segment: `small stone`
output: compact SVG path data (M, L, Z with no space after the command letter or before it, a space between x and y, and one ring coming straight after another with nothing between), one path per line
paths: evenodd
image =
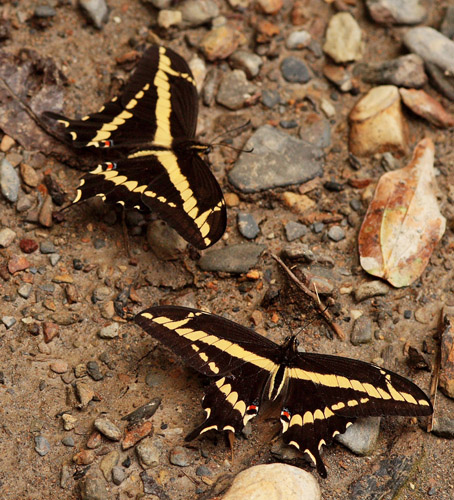
M326 64L323 69L323 72L326 78L336 85L340 91L344 92L350 92L353 88L352 76L350 72L345 67L332 64Z
M39 18L48 18L53 17L57 14L56 13L55 9L50 6L46 5L40 5L35 8L34 12L34 16L38 17Z
M366 5L373 20L378 23L383 24L402 24L409 25L421 23L426 17L427 13L426 10L419 0L366 0Z
M80 452L75 454L72 458L73 462L77 464L78 465L88 465L92 463L93 463L96 458L96 453L92 450L81 450Z
M102 441L102 434L97 431L95 431L90 434L86 444L87 448L91 449L95 449L99 447L101 445Z
M153 433L153 424L149 421L145 421L144 423L136 426L131 429L127 429L125 432L125 436L122 442L122 449L125 450L130 448L136 444L141 440L149 435Z
M424 91L415 89L404 89L399 89L404 104L414 112L434 125L441 128L449 128L454 126L454 116L448 112L444 106Z
M56 249L54 244L50 241L46 240L47 241L42 241L40 244L40 252L43 254L51 254L56 252Z
M280 126L285 129L290 129L295 128L299 125L298 124L296 120L281 120L279 123Z
M232 207L236 207L239 205L240 201L240 200L239 196L235 193L224 193L224 197L227 207L232 208Z
M345 237L345 233L343 229L339 226L332 226L329 230L328 232L328 236L332 241L337 242L342 241Z
M106 481L110 481L112 478L112 469L119 463L120 454L116 449L104 456L101 462L99 467L103 474Z
M9 161L4 157L0 164L0 189L3 195L9 202L14 203L17 201L19 193L20 181L19 177L16 171Z
M283 0L257 0L256 3L259 9L265 14L277 14L282 7L283 5Z
M180 25L183 19L182 11L177 10L161 10L158 14L157 22L160 27L167 29L172 26L176 26Z
M238 227L239 231L245 238L249 239L253 239L260 233L260 229L252 214L247 213L243 212L238 212Z
M9 329L17 322L15 318L11 316L2 316L1 319L2 323L4 324L7 329Z
M64 446L70 447L74 447L75 445L75 443L73 437L69 436L66 437L61 440L63 441L61 441Z
M362 456L370 454L374 448L378 438L380 426L380 417L370 417L368 418L360 418L342 434L335 437L336 440L344 445L354 453Z
M258 245L254 243L243 243L245 244L232 245L206 252L199 261L199 265L202 270L209 271L221 271L233 273L245 273L256 264L259 257L266 247L265 245Z
M52 266L55 267L60 260L61 258L62 257L58 254L52 254L49 256L49 260Z
M62 360L58 360L53 362L49 365L49 366L51 370L55 373L62 374L68 371L68 363Z
M256 77L259 73L260 69L263 64L262 58L256 54L245 50L237 50L230 56L229 61L234 68L243 70L246 74L249 79Z
M65 412L62 416L63 426L64 430L69 431L73 429L74 429L77 418L70 414L66 413Z
M306 235L308 230L307 226L298 222L293 221L289 221L285 226L285 231L287 240L290 242L294 240L298 239Z
M357 60L362 58L364 47L361 30L357 22L349 12L340 12L331 17L328 26L326 34L326 40L322 50L329 55L337 63L345 63Z
M81 378L86 376L87 374L87 368L85 364L81 363L79 364L77 364L74 369L74 373L76 378Z
M181 446L177 446L171 450L169 458L170 463L182 467L187 467L193 463L194 459L192 455L187 448Z
M102 328L98 333L98 337L105 339L110 339L118 337L119 325L118 323L114 323Z
M79 483L79 488L80 496L81 500L108 500L113 497L111 497L111 492L108 492L105 482L102 477L88 475L83 477Z
M116 426L105 417L101 417L96 419L94 423L94 427L102 434L108 438L113 441L118 441L122 438L122 433L118 427Z
M79 4L82 8L87 17L93 24L97 29L101 29L103 25L107 22L109 12L108 7L105 0L79 0Z
M52 199L48 194L44 199L44 201L41 207L41 209L39 213L38 220L41 225L45 227L51 227L53 223L52 218L53 205L52 204Z
M112 480L114 484L118 486L119 485L126 479L126 474L125 470L121 467L120 466L116 466L112 468Z
M81 407L85 407L92 400L95 395L94 391L91 388L87 383L82 381L78 380L75 384L76 395L81 404Z
M236 50L241 40L241 35L239 31L228 23L217 27L215 27L205 34L200 43L200 48L208 61L214 61L220 59L226 59Z
M33 205L34 201L31 196L20 194L17 202L16 207L17 212L21 213L26 211L30 209Z
M19 246L22 252L29 254L35 252L38 248L38 244L35 240L31 239L21 239L19 243Z
M197 90L200 94L202 91L204 82L208 72L206 63L203 58L197 56L192 58L189 62L189 66L193 75L194 79L196 83ZM130 212L133 213L139 213L137 212ZM132 224L135 225L140 225L138 224ZM142 223L142 220L139 221Z
M8 269L11 274L28 269L30 266L30 262L24 257L17 256L13 256L8 262Z
M158 446L156 446L151 438L146 438L137 445L136 450L138 456L141 463L148 467L154 467L158 465L160 461L160 455L161 451Z
M59 326L55 323L47 321L43 323L43 334L45 343L48 343L55 337L59 334Z
M207 467L203 465L201 465L197 467L196 471L196 475L200 477L208 477L213 475L212 471Z
M179 10L181 11L184 23L190 27L195 27L207 24L219 15L219 8L215 1L209 0L187 0L179 4Z
M328 100L324 98L321 98L320 108L327 118L333 118L336 114L336 110L333 104Z
M446 9L445 15L440 28L441 33L448 38L453 39L454 37L454 5L448 5Z
M9 228L4 228L0 230L0 247L6 248L11 245L11 244L14 240L16 236L15 232Z
M377 280L366 282L359 285L355 291L355 298L358 303L362 301L376 296L380 296L387 295L390 289L390 287L385 283L381 281Z
M18 293L22 298L27 299L28 299L31 293L33 288L32 284L28 283L24 283L18 290Z
M48 440L44 437L39 435L35 437L34 442L35 440L35 451L41 456L45 456L50 450L50 444Z
M372 328L373 324L371 319L368 317L363 315L355 320L352 331L350 340L352 344L356 346L359 345L369 343L372 341L373 335Z
M61 283L71 284L75 281L74 280L72 276L68 274L63 274L59 275L55 275L51 282L63 284Z
M258 91L258 87L252 83L248 81L245 72L241 70L233 70L225 75L222 80L216 97L216 101L227 108L232 110L236 110L240 109L250 102Z
M290 50L295 50L304 48L308 46L311 40L311 36L310 33L304 30L299 30L301 31L296 31L291 33L287 38L285 44L286 42L286 47Z
M261 96L261 100L262 104L270 109L271 109L280 102L280 97L279 93L275 90L263 90Z
M27 164L22 162L20 166L20 173L24 183L31 187L36 187L38 186L40 181L39 178L38 174L36 172L32 167Z
M300 138L306 143L317 148L327 148L331 143L331 130L329 121L322 116L314 113L308 116L305 125L301 127L299 134Z
M441 342L441 358L440 369L441 367L440 376L440 388L445 395L451 398L454 398L454 334L453 330L454 316L447 316L449 322L444 329Z
M260 44L268 43L276 36L280 33L279 27L275 24L265 19L261 19L256 26L256 42Z
M281 71L283 76L286 81L293 83L307 83L311 79L311 75L307 67L304 62L299 59L295 57L288 57L283 59L280 66Z
M101 314L104 319L112 319L116 313L115 310L115 306L113 301L108 301L101 305Z
M163 220L157 220L150 223L147 228L147 240L151 248L157 257L162 260L172 260L176 259L182 255L186 249L187 243L180 235Z
M442 438L449 439L454 439L454 418L444 417L434 417L433 422L433 427L431 432L437 436Z
M302 214L311 208L315 206L315 202L311 198L306 195L297 193L289 192L284 192L282 195L282 200L285 205L290 208L295 212Z
M8 152L15 144L15 143L14 139L6 134L2 137L2 139L0 143L0 151L4 152Z
M87 364L87 372L88 374L93 380L98 381L103 379L104 377L101 372L98 363L95 361L89 361Z

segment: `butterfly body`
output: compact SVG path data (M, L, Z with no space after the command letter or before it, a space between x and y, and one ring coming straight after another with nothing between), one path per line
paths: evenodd
M238 432L257 415L264 400L283 401L280 416L284 441L309 455L321 476L326 477L326 470L320 455L321 446L330 442L335 435L343 432L357 417L389 415L430 415L432 411L431 403L423 391L410 381L397 374L366 362L342 357L298 351L298 340L292 335L281 346L252 331L224 318L199 311L180 307L164 306L147 309L136 316L135 322L178 355L191 367L213 379L204 396L202 405L206 413L206 420L186 437L190 440L210 430Z
M214 244L224 233L226 226L226 209L221 189L204 158L211 148L195 139L197 121L198 99L195 83L191 72L185 60L169 48L154 46L146 51L121 96L113 98L97 112L76 120L71 120L57 114L48 112L46 116L59 121L66 129L66 137L76 148L99 148L125 152L124 156L113 162L103 162L82 178L73 204L97 196L110 203L118 203L127 209L152 210L164 219L188 241L197 248L205 248Z

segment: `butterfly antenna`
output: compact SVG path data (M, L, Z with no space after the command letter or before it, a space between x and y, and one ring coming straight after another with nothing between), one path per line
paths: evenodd
M212 143L211 146L219 146L226 147L238 152L244 152L249 153L253 152L253 148L247 149L237 148L232 146L228 144L223 142L218 142L220 143Z
M213 144L215 140L222 136L245 128L249 126L251 122L251 120L249 120L237 127L232 128L225 131L220 134L219 134L213 138L212 142Z

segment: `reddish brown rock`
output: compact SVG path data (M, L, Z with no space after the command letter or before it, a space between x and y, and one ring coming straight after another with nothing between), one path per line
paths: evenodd
M83 450L73 456L73 462L77 464L78 465L88 465L92 463L96 458L96 453L92 450Z
M22 239L19 244L20 249L25 253L29 254L35 252L38 248L38 244L35 240L29 239Z
M257 6L263 13L268 14L275 14L282 8L283 4L283 0L257 0Z
M86 446L90 449L94 449L100 446L100 445L102 441L102 436L100 432L96 431L94 431L89 437Z
M291 21L293 25L298 26L305 24L308 18L305 14L305 6L303 0L295 0L293 4L293 7L291 13Z
M256 39L257 43L266 43L270 41L274 37L279 34L280 30L278 26L266 20L261 20L257 23L256 30L257 28Z
M448 128L454 126L454 116L446 111L442 104L436 100L424 91L415 89L409 89L399 88L400 94L405 105L411 109L416 114L422 117L434 125L441 128Z
M44 342L49 343L54 337L58 335L59 331L59 327L55 323L49 322L44 322L43 324L43 328Z
M140 441L142 439L151 434L153 430L152 422L147 421L142 424L135 427L125 432L125 437L122 442L122 449L125 450L130 448Z
M242 35L238 30L231 25L227 24L212 28L203 38L200 44L200 47L208 61L212 61L220 59L225 59L231 55L237 48L241 41Z
M25 257L19 256L14 256L9 260L8 265L8 269L11 274L27 269L30 267L30 263Z

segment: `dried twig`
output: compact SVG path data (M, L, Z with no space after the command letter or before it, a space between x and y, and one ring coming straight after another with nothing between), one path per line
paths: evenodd
M345 335L342 329L339 325L335 323L328 309L324 306L320 300L319 296L302 283L290 269L279 257L272 253L271 254L272 258L280 265L287 274L290 279L295 283L297 287L315 303L320 313L326 321L330 326L334 332L341 340L345 340Z

